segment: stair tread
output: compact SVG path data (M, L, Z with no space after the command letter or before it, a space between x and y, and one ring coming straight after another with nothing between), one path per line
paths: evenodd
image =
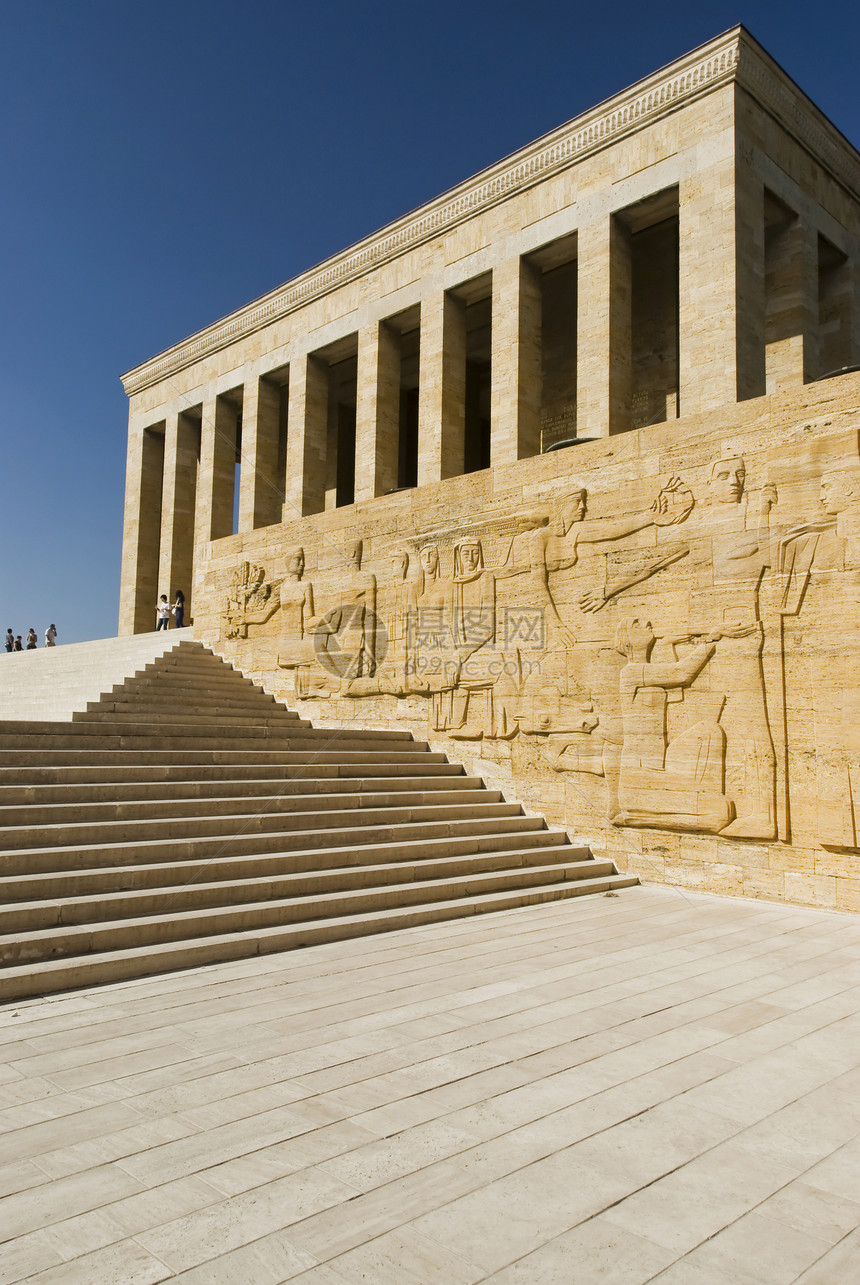
M318 849L296 849L286 853L217 854L211 857L191 860L180 867L174 862L140 864L133 868L141 890L171 887L175 885L160 883L149 884L142 882L145 876L163 877L169 872L179 875L178 884L182 885L197 877L195 871L208 872L213 886L227 881L212 878L220 869L263 865L275 867L286 859L293 865L303 858L320 858ZM26 890L29 885L50 881L56 883L92 880L109 880L111 876L128 876L129 866L96 866L72 870L0 876L0 891L8 895L11 888L16 887ZM567 843L544 844L516 844L510 848L477 848L450 855L452 860L516 854L545 854L549 851L562 852L575 861L603 860L594 857L586 846ZM396 862L379 860L378 853L402 854L411 862L437 863L449 858L438 850L448 841L436 839L401 843L367 845L376 866L395 866ZM362 850L349 846L325 849L325 856L333 863ZM336 866L310 866L301 873L334 868L343 870L366 868L359 863ZM560 839L560 831L540 831L541 836L552 835ZM265 880L278 876L266 874L258 877ZM9 901L9 905L16 907L24 903ZM134 892L135 887L117 891ZM517 835L496 837L521 838ZM468 843L468 835L461 842Z
M188 941L172 941L9 966L0 970L0 999L6 1000L26 995L52 992L153 975L181 967L188 968L237 959L379 931L388 931L476 913L502 912L510 908L563 896L572 897L610 889L634 886L638 881L634 876L615 874L592 880L570 881L523 890L502 890L476 896L406 907L393 907L295 924L194 938ZM137 964L131 973L123 965Z
M257 877L205 883L193 881L183 884L111 891L56 899L57 906L72 909L94 904L116 907L145 898L155 900L173 899L188 891L203 894L220 892L228 888L252 892L267 886L298 884L315 879L333 883L360 870L365 875L388 875L393 878L390 884L359 884L325 893L297 893L291 896L242 900L183 909L183 919L193 913L226 910L241 912L259 906L296 904L326 896L373 893L383 895L388 888L397 889L406 883L424 886L447 886L459 879L486 878L489 874L510 877L526 870L535 874L564 871L597 872L602 866L613 865L609 860L578 856L576 848L562 850L574 854L571 860L538 864L523 863L494 869L459 872L456 864L466 859L465 854L447 857L441 856L426 860L410 860L361 866L341 866L295 871L286 871ZM0 914L10 918L15 914L23 915L54 904L50 898L41 898L35 901L6 903ZM451 874L395 879L396 874L410 870L419 871L424 866L450 866ZM104 927L114 923L131 923L131 918L106 919L57 925L61 928ZM506 855L517 857L546 855L547 849L517 849ZM489 863L498 857L498 852L469 854L469 859ZM4 940L31 933L24 929L0 934L0 948ZM137 918L141 921L172 913L153 911Z
M303 775L294 779L263 778L242 780L156 781L149 782L37 783L29 785L0 785L0 811L36 806L41 810L67 807L70 801L76 806L105 807L155 805L162 801L192 802L204 800L208 803L229 802L236 798L303 797L301 790L289 790L289 786L311 786L316 782L326 787L325 791L307 792L307 798L330 793L339 797L363 797L391 792L409 794L464 793L468 795L484 788L482 778L465 776L396 777L392 776L356 778L369 784L367 789L355 784L355 778L330 776L312 777ZM117 791L116 797L100 799L86 797L86 792L96 793L104 790ZM61 791L69 792L70 799L41 797ZM236 787L232 793L215 794L214 790L225 790L231 783ZM331 788L336 782L353 788L338 790ZM140 792L144 796L136 798L124 791ZM279 788L279 794L267 794L276 784ZM212 787L213 793L206 792L207 785Z
M477 884L490 878L509 883L527 872L535 876L550 876L548 883L581 882L557 877L566 867L562 865L548 865L543 867L531 866L491 872L470 872L440 878L309 893L237 904L184 909L182 913L182 926L218 916L241 916L258 911L270 914L320 903L336 904L350 899L370 896L379 898L396 894L408 888L433 893L456 884ZM49 929L0 934L0 954L4 947L22 942L33 943L41 937L61 941L93 934L105 934L118 930L131 932L135 929L165 922L177 918L170 911L111 920L54 926Z
M399 804L293 811L286 808L270 812L254 811L186 817L165 816L116 820L87 820L31 826L0 827L0 856L31 851L35 837L39 848L110 846L126 842L137 843L157 842L162 837L174 842L228 839L242 834L257 833L292 835L313 830L324 834L419 824L486 822L490 820L517 820L523 815L520 805L488 801L478 804L471 802L403 806ZM229 835L214 828L233 825Z
M220 805L231 806L245 799L250 806L291 801L297 803L314 802L318 807L321 799L334 799L347 810L352 807L384 807L392 792L383 790L346 792L322 790L302 792L258 793L244 790L231 794L205 796L191 795L186 798L166 799L162 796L146 799L52 801L31 800L4 804L0 788L0 836L5 829L22 827L26 822L13 820L3 813L20 812L29 807L39 807L40 813L39 828L55 825L115 822L151 819L147 816L74 818L64 821L52 820L52 814L67 816L69 808L96 809L115 812L124 808L136 809L141 808L154 809L167 803L191 807L205 802L214 809ZM454 790L425 788L393 792L397 799L397 806L421 806L433 795L451 795L451 803L464 796L469 805L478 806L488 803L502 804L501 791L477 788ZM196 815L164 813L163 819L194 820ZM431 799L432 805L447 806L441 799ZM201 819L211 819L213 812L200 813ZM316 810L309 808L294 808L294 813Z
M390 844L402 846L412 832L417 841L436 839L475 838L516 838L522 833L539 833L566 839L566 832L548 827L541 829L542 819L535 819L532 825L521 825L512 830L487 830L476 827L471 833L465 830L464 824L456 821L446 822L416 823L425 828L442 825L459 827L454 834L435 835L415 834L416 826L405 823L400 826L339 828L325 833L352 835L369 832L368 842L361 844L350 838L349 849ZM139 840L120 841L110 844L59 845L42 848L8 849L0 852L0 860L25 856L31 860L41 856L57 859L64 854L72 856L95 852L118 853L130 850L167 848L170 844L219 844L223 847L236 840L276 842L287 837L285 834L254 834L205 836L199 839L148 839L143 846ZM395 839L373 838L374 831L406 830L406 835ZM290 837L299 842L306 836L319 834L316 830L290 832ZM532 818L517 817L500 820L532 821ZM291 853L300 850L297 846L284 850ZM313 845L303 850L313 851ZM324 850L332 851L327 844ZM13 871L4 872L11 876Z

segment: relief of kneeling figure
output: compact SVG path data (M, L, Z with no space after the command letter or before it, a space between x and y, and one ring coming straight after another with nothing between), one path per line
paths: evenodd
M720 634L712 634L683 658L655 664L649 658L656 639L650 623L628 618L619 623L615 647L627 660L619 675L623 736L618 793L620 811L612 818L613 824L718 834L732 819L734 807L724 794L725 734L717 721L719 710L668 741L666 719L667 689L682 688L693 682L715 651ZM717 698L720 709L725 698Z

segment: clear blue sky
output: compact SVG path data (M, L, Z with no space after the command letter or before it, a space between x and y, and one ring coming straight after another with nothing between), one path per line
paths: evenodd
M860 141L858 85L860 10L855 4L810 8L809 3L565 3L452 0L410 4L234 0L6 0L0 13L2 128L0 409L3 451L0 521L0 633L57 624L62 642L107 636L116 632L127 409L118 374L305 269L741 20L854 143Z

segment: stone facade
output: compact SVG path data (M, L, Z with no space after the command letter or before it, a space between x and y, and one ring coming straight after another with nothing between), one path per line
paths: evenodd
M410 728L643 878L724 892L860 910L860 373L827 374L860 361L860 157L745 32L737 28L320 267L126 375L131 414L120 632L152 629L156 593L185 588L196 634L322 724Z

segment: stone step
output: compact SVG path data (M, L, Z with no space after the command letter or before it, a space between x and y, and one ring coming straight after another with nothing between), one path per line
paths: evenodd
M520 866L514 868L453 875L449 877L399 883L382 883L373 887L319 891L263 901L183 910L181 915L171 910L101 923L57 924L49 929L0 934L0 965L30 963L46 959L176 941L252 927L256 930L339 915L361 914L382 909L418 905L423 902L483 895L505 889L522 889L548 883L568 881L566 866Z
M95 723L133 725L132 721L140 717L149 725L156 721L160 728L170 728L172 735L174 727L205 727L225 730L244 727L264 726L273 729L281 729L286 736L310 728L310 723L278 707L254 710L238 707L223 707L214 703L211 709L204 713L178 708L167 703L155 708L143 703L138 707L128 703L110 702L88 710L75 713L73 720L76 726L80 723Z
M328 747L340 746L364 750L378 749L385 739L407 741L406 737L397 737L346 729L286 728L255 721L250 725L233 726L217 735L219 729L208 723L199 726L187 724L165 728L162 724L130 721L105 723L84 720L67 725L33 724L25 732L23 724L0 724L0 741L5 749L67 749L80 748L151 749L160 748L164 750L190 748L202 740L210 747L228 749L240 742L264 741L273 749L304 749L309 752ZM422 742L409 742L417 749L423 748Z
M132 919L158 919L159 925L165 914L177 918L193 911L222 910L234 913L269 902L295 903L296 917L306 917L297 899L352 893L363 897L372 892L402 891L403 884L420 893L420 885L434 885L434 897L439 900L439 891L467 876L480 877L482 883L497 876L501 882L525 884L545 882L548 873L555 879L602 878L614 872L612 861L578 860L570 856L570 847L549 852L556 860L547 863L547 850L525 851L502 854L474 854L421 862L403 861L381 865L282 872L265 878L251 878L210 883L196 882L185 885L64 897L62 903L46 899L0 906L0 965L11 961L3 952L3 938L22 937L22 948L26 948L25 935L88 925L98 928ZM176 935L182 937L186 924L180 920L176 925Z
M190 688L205 690L226 690L231 687L235 691L257 693L263 695L270 694L259 683L236 670L225 667L218 669L198 666L190 668L156 664L144 667L128 677L120 687L126 690L156 690L163 685L184 685Z
M263 697L270 695L251 680L233 671L198 673L191 670L185 670L152 667L140 671L123 683L114 685L111 693L155 693L165 690L183 690L215 694L256 694Z
M144 704L154 706L183 699L190 707L199 707L207 702L222 704L236 704L261 708L277 708L287 712L288 707L273 696L252 686L195 685L183 680L177 679L148 683L144 686L128 683L101 694L98 700L90 702L94 707L112 701L137 705ZM296 711L288 710L297 717Z
M23 824L33 817L33 807L38 808L40 822L52 822L51 809L61 809L66 820L80 820L103 815L95 809L116 808L116 816L133 814L126 809L143 809L190 805L196 800L215 805L245 800L306 796L315 798L319 806L329 806L323 801L331 796L367 799L372 795L404 797L408 795L437 798L441 793L452 799L458 794L483 790L483 778L471 776L368 776L336 777L333 769L325 769L332 774L325 776L318 771L297 773L295 779L274 775L260 779L236 777L236 779L131 781L63 784L0 785L0 820L4 825Z
M342 846L369 849L377 846L437 839L442 841L466 839L483 851L485 840L498 840L502 847L524 842L523 836L528 833L530 846L541 842L537 835L552 836L544 842L563 843L567 841L563 832L545 829L544 818L513 816L504 818L428 821L370 826L356 826L325 830L257 831L244 828L238 832L182 838L155 838L146 842L132 841L114 843L32 847L0 851L0 877L30 873L47 873L84 868L125 866L132 867L152 862L204 860L214 855L235 856L256 853L292 853L300 850L319 851Z
M245 676L216 657L202 658L187 657L180 649L148 662L143 669L133 676L156 676L161 674L176 676L187 675L190 679L220 681L232 683L245 682Z
M235 856L215 854L198 861L147 863L135 866L110 866L49 872L45 874L23 873L0 878L1 898L9 904L44 899L55 902L74 897L93 897L110 893L179 888L192 884L219 883L227 886L239 880L270 880L285 874L307 873L350 868L359 874L364 867L394 865L404 860L425 867L446 862L487 860L506 866L527 859L532 863L549 864L560 861L582 862L592 860L589 848L570 844L565 835L556 831L541 831L526 836L497 835L475 838L414 840L404 843L274 852Z
M173 709L188 709L188 713L206 713L208 708L217 709L234 709L236 713L261 711L265 713L278 712L289 716L310 726L310 720L303 718L295 711L264 694L246 693L242 691L221 691L176 685L176 689L153 687L152 694L141 691L113 691L87 703L87 711L98 709L150 709L154 712Z
M487 803L501 804L502 792L476 788L472 791L435 789L421 790L332 791L324 793L310 788L303 782L297 782L298 789L283 791L269 783L264 793L240 787L232 794L222 792L208 798L198 797L170 799L161 794L148 800L127 800L122 801L41 803L37 821L33 815L33 802L19 806L5 806L0 795L0 846L6 846L5 837L14 829L42 836L46 828L52 831L58 826L97 826L158 819L167 822L175 818L192 821L196 818L221 816L232 817L250 813L340 813L364 809L460 806L483 808Z
M266 928L255 928L184 941L138 947L13 966L0 970L0 1000L11 1001L35 994L46 994L222 962L448 920L629 887L637 883L635 876L609 875L603 878L560 881L526 889L498 889L483 895L474 894L409 907L402 906Z
M637 881L616 875L612 861L601 861L484 783L407 731L315 727L197 644L184 641L64 721L7 719L0 729L0 997L18 996L292 946L623 886Z
M204 744L181 750L102 750L94 748L55 750L0 750L0 779L12 781L11 773L32 771L38 768L117 768L121 771L150 768L167 769L189 765L196 766L277 767L285 770L316 769L326 765L365 766L375 771L378 765L402 766L423 771L434 764L461 769L458 765L450 765L443 753L424 750L415 742L409 749L360 750L285 750L277 748L243 748L213 749Z
M454 803L405 806L401 801L373 806L360 800L358 807L337 806L321 810L312 799L305 799L306 811L293 806L295 800L270 800L270 809L262 812L260 804L231 812L222 808L204 815L192 807L190 814L99 821L47 823L0 827L0 853L28 849L35 843L44 848L53 845L62 847L143 842L164 838L179 839L198 839L232 833L255 834L274 832L291 833L293 829L343 832L350 829L428 822L483 820L490 817L504 819L521 815L521 805L487 800L483 793L475 800Z

